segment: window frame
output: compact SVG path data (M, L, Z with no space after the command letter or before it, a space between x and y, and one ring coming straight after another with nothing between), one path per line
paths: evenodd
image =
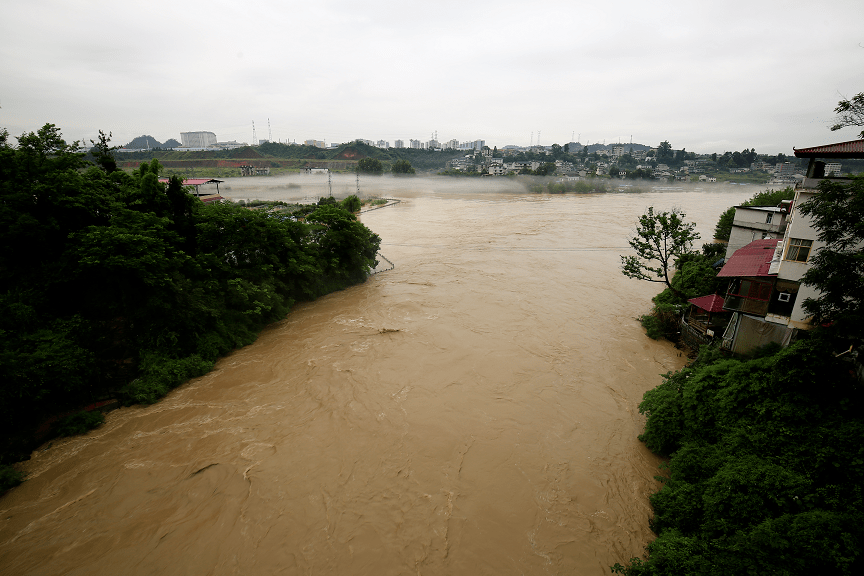
M798 238L790 238L786 251L785 260L793 262L806 263L812 250L813 244L813 240ZM803 253L803 260L802 257L802 251Z

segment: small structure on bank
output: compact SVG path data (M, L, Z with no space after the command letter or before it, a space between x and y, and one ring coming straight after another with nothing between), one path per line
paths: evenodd
M209 178L187 178L183 180L183 185L193 187L195 188L195 197L218 195L219 193L219 184L225 181ZM216 189L215 193L209 190L205 189L203 194L200 187L215 183ZM160 178L159 181L166 184L169 182L169 178Z
M700 346L711 343L715 338L722 334L729 321L730 314L724 308L724 298L716 294L712 294L688 300L690 306L687 312L683 317L681 323L681 333L683 341L693 350L698 350Z

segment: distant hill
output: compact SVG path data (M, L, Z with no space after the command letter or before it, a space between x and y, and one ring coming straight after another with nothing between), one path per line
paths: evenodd
M123 147L133 149L175 148L181 146L181 143L174 139L168 139L165 143L161 143L150 135L144 135L137 137Z

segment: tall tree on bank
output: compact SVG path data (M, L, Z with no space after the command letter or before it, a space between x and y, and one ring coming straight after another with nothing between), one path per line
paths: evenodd
M671 283L675 262L684 255L692 251L693 242L701 237L695 230L695 224L686 222L684 213L676 208L669 212L661 212L655 213L653 207L649 207L646 213L640 216L635 234L628 242L637 255L621 256L622 264L622 273L629 278L664 283L674 293L678 293Z
M838 115L834 123L831 127L832 132L850 126L864 126L864 93L860 93L849 99L845 98L839 102L834 111ZM859 135L860 138L864 138L864 130Z
M800 211L811 218L815 227L819 230L818 239L827 244L810 258L811 266L803 277L803 282L818 289L819 297L805 299L804 308L818 323L833 322L840 324L845 332L860 336L864 319L864 176L857 176L848 184L826 179L819 184L819 193L799 206Z

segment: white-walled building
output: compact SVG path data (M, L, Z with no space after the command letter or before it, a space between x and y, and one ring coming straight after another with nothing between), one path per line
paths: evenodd
M217 141L215 133L207 131L196 131L194 132L181 132L181 146L184 148L207 148L216 145Z

